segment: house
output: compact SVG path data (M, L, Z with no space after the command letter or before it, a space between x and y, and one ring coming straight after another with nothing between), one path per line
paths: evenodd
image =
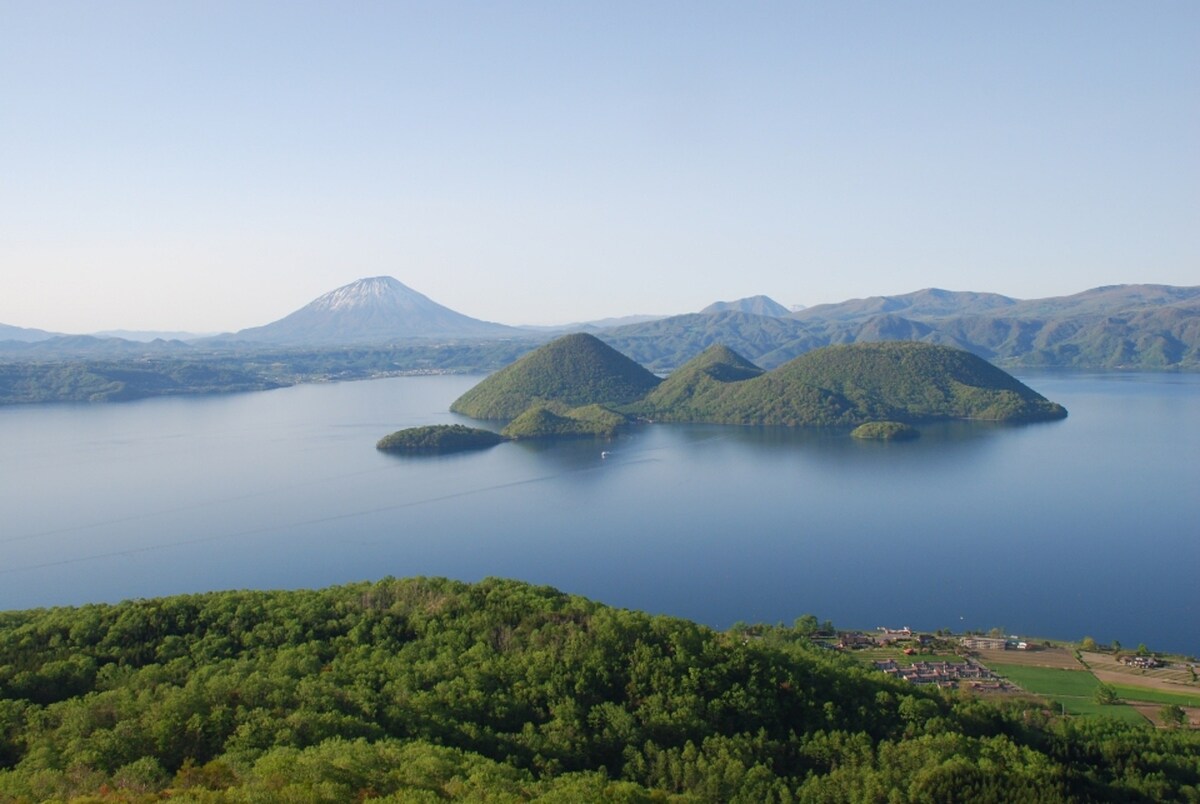
M980 650L1002 650L1006 648L1007 640L1001 637L969 636L961 637L960 642L965 648Z

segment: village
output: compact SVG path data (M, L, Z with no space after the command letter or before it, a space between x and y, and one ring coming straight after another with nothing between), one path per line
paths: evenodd
M826 647L841 651L864 651L872 654L872 665L879 671L916 685L935 685L943 689L956 689L964 687L981 692L1018 692L1019 688L1007 681L972 656L954 659L933 660L932 655L947 654L955 655L974 650L1029 650L1033 647L1030 642L1014 637L986 637L971 635L957 637L947 634L915 633L909 627L895 628L881 626L874 632L852 631L839 632L834 640L830 640ZM903 661L897 656L874 656L879 650L899 650L908 661Z
M1143 723L1147 721L1160 728L1200 727L1200 682L1194 657L1167 657L1155 654L1141 644L1136 651L1124 651L1118 643L1102 646L1087 638L1076 646L1005 634L995 630L989 634L918 633L907 627L895 628L882 626L872 631L837 631L829 628L813 640L827 649L848 653L879 671L912 684L976 694L1033 695L1058 708L1063 715L1116 717Z

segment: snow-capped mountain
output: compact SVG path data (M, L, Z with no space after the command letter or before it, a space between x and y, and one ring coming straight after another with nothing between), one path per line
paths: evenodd
M391 277L384 276L361 279L325 294L285 318L263 326L243 330L221 339L293 345L326 345L360 343L380 343L398 339L434 337L443 338L475 338L502 337L520 333L513 328L468 317L435 302Z

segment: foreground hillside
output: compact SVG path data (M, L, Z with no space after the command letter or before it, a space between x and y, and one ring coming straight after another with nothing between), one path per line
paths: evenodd
M0 615L0 801L82 800L295 801L403 800L576 801L1158 801L1200 799L1200 738L1192 732L1164 732L1107 720L1063 722L1028 700L1002 708L980 700L916 688L809 644L799 631L779 625L721 634L687 621L612 608L546 588L495 579L471 585L438 579L387 580L316 591L220 593Z

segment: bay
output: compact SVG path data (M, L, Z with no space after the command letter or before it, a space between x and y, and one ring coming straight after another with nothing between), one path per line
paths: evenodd
M448 404L480 378L441 375L298 387L245 395L164 398L112 405L47 405L0 408L0 609L27 608L235 588L300 588L391 576L514 577L622 606L687 617L722 628L738 620L778 622L810 612L844 627L900 626L989 630L1052 638L1111 640L1200 654L1200 482L1200 375L1024 374L1021 379L1071 411L1066 421L1024 426L957 423L922 427L922 439L899 444L856 441L841 433L686 425L644 425L610 442L507 443L481 453L415 458L378 453L374 441L401 426L469 421L448 412Z

